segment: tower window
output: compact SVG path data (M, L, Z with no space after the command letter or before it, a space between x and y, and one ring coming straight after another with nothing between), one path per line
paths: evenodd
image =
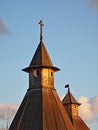
M39 76L40 72L39 70L34 70L34 76L37 77Z
M53 72L51 72L51 76L53 76Z
M37 70L36 73L37 77L39 74L39 70Z

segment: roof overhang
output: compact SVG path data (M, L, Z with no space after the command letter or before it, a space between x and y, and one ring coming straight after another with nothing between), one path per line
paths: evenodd
M45 66L35 65L37 66L33 66L27 67L21 70L26 72L29 73L31 72L31 70L39 68L42 69L40 68L45 68L49 69L49 68L55 71L56 73L56 71L60 71L60 69L56 67L52 66Z

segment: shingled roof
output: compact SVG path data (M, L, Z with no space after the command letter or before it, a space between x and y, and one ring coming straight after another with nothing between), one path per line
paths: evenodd
M53 66L53 64L50 58L45 46L42 40L41 40L37 48L33 57L29 66L30 67L28 67L24 69L23 70L23 71L30 72L31 69L34 68L38 67L41 68L51 68L55 70L56 71L61 70L58 68Z
M42 66L48 66L46 67L50 66L48 67L53 67L53 64L50 58L45 46L43 42L44 41L41 41L37 48L37 49L30 64L30 67L35 66L39 66L37 65Z
M9 129L10 130L73 130L73 128L68 116L57 94L55 90L46 88L41 88L43 89L37 89L28 91L25 96L22 103L19 108L15 117Z
M66 104L74 104L81 105L81 104L77 102L77 101L74 97L70 91L69 87L68 90L68 92L67 93L63 99L62 101L63 105Z
M73 125L75 130L90 130L86 124L85 123L80 116L73 116Z
M25 68L24 71L28 72L30 76L28 77L32 79L28 80L31 82L31 81L37 85L36 87L34 86L29 88L20 106L13 120L9 129L10 130L74 130L71 122L69 117L62 104L54 86L50 86L53 85L53 82L52 83L50 82L49 86L43 86L41 82L42 82L42 75L47 80L52 81L54 80L53 75L52 76L50 72L54 72L53 73L57 70L56 69L53 65L49 56L46 50L43 41L42 43L42 38L40 38L40 42L33 58L31 62L29 67ZM46 72L43 74L37 77L34 77L33 73L35 69L39 69L40 67L40 72L43 73L43 69L47 70L48 74L48 79L46 76ZM36 79L36 83L35 81ZM40 86L39 84L40 82Z

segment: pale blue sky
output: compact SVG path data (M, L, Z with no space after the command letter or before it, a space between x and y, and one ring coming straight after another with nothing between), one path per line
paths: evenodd
M97 13L98 13L96 8L91 8L91 4L89 0L76 1L69 0L69 2L64 0L62 1L47 1L43 0L39 2L39 1L30 0L18 1L8 0L10 1L0 0L0 17L4 22L9 33L8 35L0 37L0 64L1 62L0 69L0 76L1 80L0 85L1 90L0 93L0 100L6 102L20 101L21 94L25 93L26 89L28 86L28 81L27 74L21 71L21 69L29 65L31 59L39 42L39 27L38 23L41 18L45 25L43 29L44 33L44 42L52 60L55 66L62 68L60 72L56 73L55 78L55 85L57 90L60 95L64 95L64 84L69 83L72 91L77 98L82 95L85 95L90 98L98 94L97 90L98 86L98 45L98 18Z
M0 36L0 102L10 103L15 102L20 103L24 96L28 87L28 75L20 70L28 66L36 49L39 42L39 27L38 23L41 18L45 25L43 29L44 37L44 42L47 49L52 60L53 64L61 69L61 71L55 74L55 86L60 96L65 95L66 91L64 87L66 83L69 83L73 94L77 100L81 96L85 96L91 98L98 95L98 8L92 5L90 2L94 0L67 0L35 0L0 0L0 18L4 25L6 25L6 33Z
M45 25L43 30L44 32L44 42L52 60L55 66L61 68L61 72L58 72L55 76L57 80L55 80L55 85L60 95L64 94L64 84L69 83L73 92L77 97L83 95L90 97L97 95L98 81L98 36L97 38L98 32L98 13L96 8L91 8L91 4L89 0L76 1L69 0L69 2L64 0L62 2L60 1L57 2L56 0L53 2L52 0L48 1L43 0L39 2L40 1L28 0L30 1L24 0L19 1L11 0L7 1L3 0L0 0L0 17L4 22L9 32L7 36L0 37L0 63L1 61L0 74L1 82L0 84L2 92L5 92L5 95L0 94L1 96L1 101L9 102L15 100L18 92L24 91L28 86L28 80L25 73L20 70L29 65L31 59L39 42L39 27L38 23L40 19L43 19ZM13 99L11 95L9 97L10 89L14 92ZM9 90L6 95L5 90ZM8 95L9 98L3 98ZM16 93L14 91L15 89ZM17 100L18 101L21 99Z

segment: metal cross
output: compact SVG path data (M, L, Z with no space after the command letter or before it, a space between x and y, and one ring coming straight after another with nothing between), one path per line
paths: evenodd
M41 42L43 37L42 36L42 28L44 25L41 19L39 23L40 25L40 40Z

